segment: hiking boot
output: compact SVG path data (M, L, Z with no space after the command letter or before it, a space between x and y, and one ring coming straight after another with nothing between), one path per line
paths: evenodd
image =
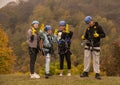
M96 73L95 78L101 80L101 78L99 73Z
M79 76L82 77L88 77L88 72L84 72Z
M45 74L45 78L48 79L49 78L49 74Z
M53 76L53 74L48 74L48 76Z

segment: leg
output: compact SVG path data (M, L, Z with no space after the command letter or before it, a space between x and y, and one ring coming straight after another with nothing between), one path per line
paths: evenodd
M97 79L101 79L100 74L100 61L99 63L100 59L99 61L100 56L100 52L95 51L94 50L92 54L93 56L93 64L94 72L96 73L95 78Z
M64 64L64 55L60 55L60 70L63 70Z
M64 61L64 55L59 55L60 59L60 75L61 77L63 73Z
M90 68L91 54L91 51L89 50L85 50L84 53L84 72L79 76L82 77L88 77L88 73Z
M71 68L71 58L70 54L65 54L65 56L67 63L68 70L72 69Z
M100 56L100 52L94 51L92 52L93 58L93 64L94 72L96 73L100 73L100 65L99 63L100 59L99 61Z
M50 66L50 54L48 52L46 55L46 59L45 70L46 74L49 74Z
M84 72L89 72L90 68L91 55L91 51L89 50L85 50L84 53Z
M68 72L67 76L71 76L71 58L70 54L66 54L65 57L67 62Z
M34 74L34 67L37 55L35 50L36 49L32 48L29 47L30 60L30 70L31 74Z

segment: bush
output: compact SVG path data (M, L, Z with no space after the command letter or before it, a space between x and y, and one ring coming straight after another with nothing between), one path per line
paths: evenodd
M107 71L107 75L112 76L120 76L120 38L118 38L113 44L112 46L111 55L109 58L110 58L108 64L106 71Z
M54 63L51 63L50 68L50 74L57 75L60 73L59 66L59 62L58 61ZM84 67L82 63L80 66L79 64L76 68L73 64L72 67L71 71L73 75L77 74L81 74L83 71L83 67ZM68 71L67 67L67 63L65 61L64 63L64 67L63 71L64 69L63 74L65 74L66 75ZM45 66L41 67L41 69L39 70L39 74L42 75L46 74L45 73Z

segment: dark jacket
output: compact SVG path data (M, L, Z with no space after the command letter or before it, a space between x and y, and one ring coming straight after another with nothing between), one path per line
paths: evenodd
M70 53L71 55L70 49L71 41L72 35L73 37L73 32L70 31L70 33L62 32L61 38L58 42L58 50L59 54L61 54Z
M85 39L89 40L88 41L86 44L87 46L100 47L100 39L105 37L105 34L101 26L96 22L95 23L92 27L88 27L85 33ZM95 39L94 34L96 31L99 35L100 36L96 38Z

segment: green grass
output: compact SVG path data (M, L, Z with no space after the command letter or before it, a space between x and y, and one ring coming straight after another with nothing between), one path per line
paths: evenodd
M9 74L7 75L0 75L0 85L120 85L120 77L102 77L102 80L97 80L93 77L95 76L91 76L88 78L80 78L79 75L75 75L70 77L65 76L61 77L57 76L52 76L48 79L45 79L44 76L40 76L42 77L39 79L29 79L31 78L27 75L19 75L13 74Z

